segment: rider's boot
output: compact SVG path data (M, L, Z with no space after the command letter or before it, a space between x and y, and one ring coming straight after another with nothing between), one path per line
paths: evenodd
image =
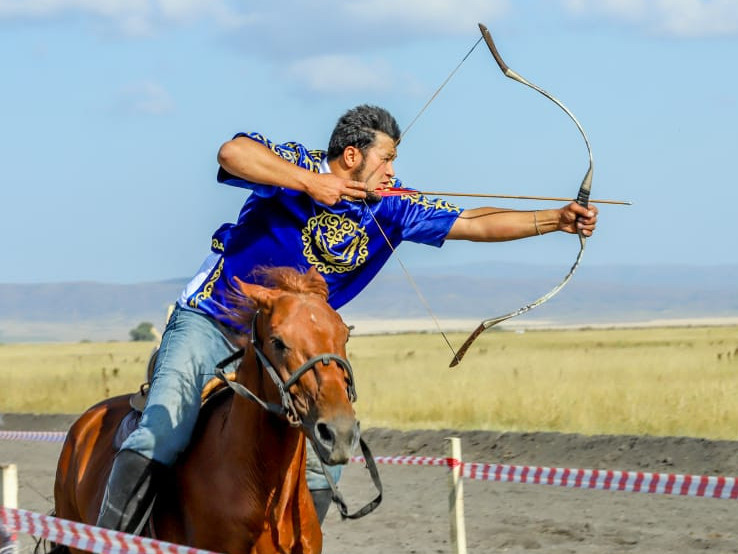
M320 524L322 525L328 510L332 502L332 491L329 489L317 489L310 491Z
M156 493L154 483L159 469L162 465L132 450L126 449L118 452L115 457L104 495L97 522L97 526L109 529L138 534L143 527L154 501Z

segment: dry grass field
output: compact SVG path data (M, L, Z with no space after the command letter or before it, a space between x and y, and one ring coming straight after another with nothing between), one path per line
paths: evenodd
M439 335L430 334L406 334L351 337L347 351L355 370L359 396L357 409L364 428L381 426L399 429L464 429L573 432L585 434L645 434L738 440L738 326L593 330L501 331L485 333L477 342L459 367L452 370L447 367L452 355ZM108 343L22 344L0 344L0 412L77 413L105 397L136 390L142 381L153 343L115 342ZM451 344L460 344L464 337L451 334Z

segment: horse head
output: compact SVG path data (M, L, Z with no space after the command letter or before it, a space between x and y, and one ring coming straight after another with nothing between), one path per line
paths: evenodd
M237 281L238 292L249 300L251 308L248 314L253 354L262 370L270 376L266 383L273 382L274 386L265 386L263 392L268 403L282 405L283 414L292 424L301 426L323 462L331 465L347 463L359 438L359 428L352 405L356 398L352 368L346 357L346 345L349 335L349 329L338 314L327 302L328 290L324 278L312 267L305 275L289 268L272 268L261 271L259 280L268 286Z

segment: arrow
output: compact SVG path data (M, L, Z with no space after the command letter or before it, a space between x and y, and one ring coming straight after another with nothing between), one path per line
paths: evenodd
M559 197L529 196L492 194L431 191L420 191L398 187L389 187L382 189L377 189L371 192L378 196L382 197L406 195L419 195L438 196L461 197L497 198L506 199L519 199L549 201L562 201L569 202L575 200L571 198ZM598 199L589 200L590 203L595 203L619 205L632 205L632 202L625 201Z

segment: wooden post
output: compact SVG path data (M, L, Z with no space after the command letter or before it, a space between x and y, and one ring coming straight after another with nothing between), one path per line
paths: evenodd
M453 554L467 554L464 514L463 493L463 479L461 473L461 442L459 438L452 437L447 439L449 443L447 450L447 456L451 463L449 478L449 502L450 536Z
M18 492L17 469L16 464L2 464L0 468L1 477L0 482L0 497L3 507L17 509L18 507ZM3 518L0 518L0 554L14 554L18 552L17 537L17 531L4 524Z

